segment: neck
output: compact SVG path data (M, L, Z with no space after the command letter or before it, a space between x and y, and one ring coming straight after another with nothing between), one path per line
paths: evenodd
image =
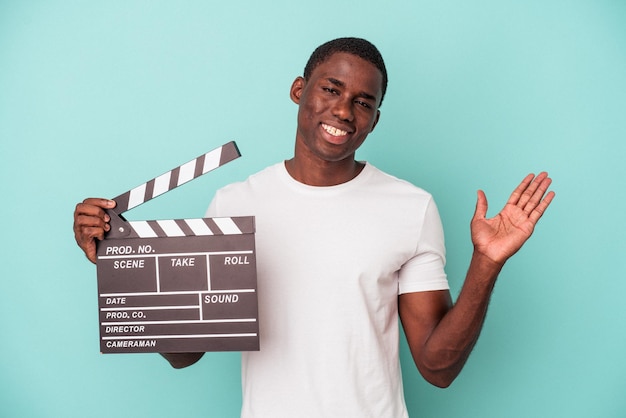
M352 158L334 162L322 161L308 162L305 164L297 155L291 159L285 161L285 166L289 174L297 181L307 185L316 186L332 186L348 182L356 177L364 168L365 164L357 161Z

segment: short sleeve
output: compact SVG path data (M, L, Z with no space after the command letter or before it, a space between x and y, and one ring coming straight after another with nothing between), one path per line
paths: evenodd
M445 246L443 229L440 217L435 202L431 198L426 208L417 244L415 256L405 263L399 271L399 294L417 292L450 289L445 271Z

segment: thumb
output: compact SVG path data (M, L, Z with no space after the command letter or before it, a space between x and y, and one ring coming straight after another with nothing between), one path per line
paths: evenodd
M488 204L487 199L485 193L481 190L477 190L477 199L475 211L473 218L473 220L484 219L486 216L488 208Z

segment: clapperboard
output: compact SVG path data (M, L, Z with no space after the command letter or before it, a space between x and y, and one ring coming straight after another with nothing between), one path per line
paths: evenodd
M196 178L237 158L240 154L235 143L230 142L116 197L116 207L109 211L111 229L97 246L97 272L99 300L100 344L102 353L240 351L259 350L254 217L239 217L138 221L126 221L122 213Z

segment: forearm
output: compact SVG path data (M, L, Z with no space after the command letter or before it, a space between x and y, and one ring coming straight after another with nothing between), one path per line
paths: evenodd
M171 366L177 369L187 367L197 362L203 356L204 352L200 352L196 353L161 353L162 356L169 362Z
M490 298L498 275L503 265L494 262L481 254L475 252L472 257L464 284L455 304L443 317L433 330L423 347L419 357L421 361L420 370L427 378L432 383L438 386L446 387L457 377L463 367L477 340L484 322Z

